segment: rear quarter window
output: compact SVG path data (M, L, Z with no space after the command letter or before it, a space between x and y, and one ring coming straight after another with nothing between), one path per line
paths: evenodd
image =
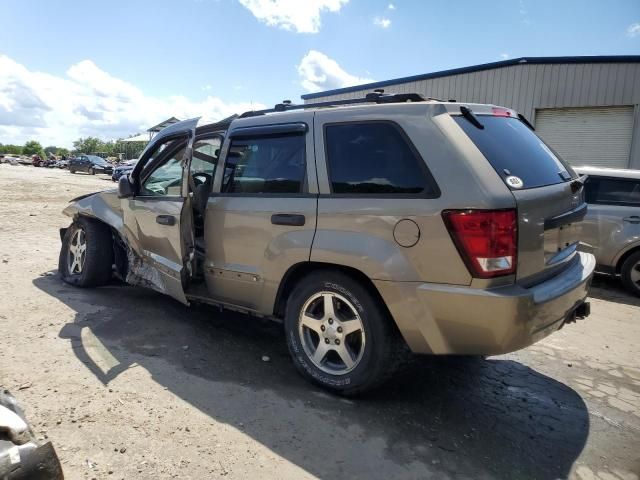
M391 122L383 121L364 122L337 124L330 124L325 127L326 154L332 193L338 195L399 196L433 197L440 194L422 159L399 126Z
M477 118L485 129L480 129L462 116L453 116L456 122L469 137L509 187L513 187L513 183L508 181L508 177L516 177L521 180L521 188L526 189L561 183L569 180L575 176L567 165L530 129L518 119L498 116L478 115Z

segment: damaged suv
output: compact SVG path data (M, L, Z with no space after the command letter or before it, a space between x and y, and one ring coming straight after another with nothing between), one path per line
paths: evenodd
M130 175L120 178L118 189L76 198L64 211L74 222L63 231L59 270L64 282L83 287L103 285L115 274L128 283L152 288L185 303L204 302L282 320L291 356L298 370L309 380L340 394L355 394L375 386L391 375L409 351L421 354L491 355L509 352L526 347L590 312L586 299L595 264L594 257L580 249L580 223L586 212L581 179L536 136L526 119L511 110L493 106L428 100L417 94L386 94L379 92L360 99L308 105L279 104L273 109L246 113L222 123L197 127L197 119L175 123L159 133L149 144Z

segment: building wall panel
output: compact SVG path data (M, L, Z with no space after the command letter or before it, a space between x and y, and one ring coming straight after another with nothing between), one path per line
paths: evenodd
M534 125L536 109L606 106L635 106L635 119L630 164L634 168L640 168L640 99L640 63L576 63L554 64L523 64L401 83L384 87L387 92L397 91L405 93L414 92L444 100L453 99L463 102L492 103L515 109L525 115ZM374 89L365 89L310 99L307 103L337 99L359 98Z

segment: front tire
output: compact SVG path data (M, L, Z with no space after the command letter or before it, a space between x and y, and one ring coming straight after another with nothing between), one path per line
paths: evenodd
M88 172L89 174L94 175L95 175L95 170L94 168L90 168Z
M407 349L385 307L367 288L353 278L338 271L319 271L304 277L288 298L284 322L288 347L297 370L308 380L330 391L343 395L355 395L374 388L382 383L395 372L406 355Z
M79 217L67 230L63 239L58 268L62 280L72 285L80 287L90 287L104 285L111 279L114 254L112 238L110 228L103 223L86 218Z
M621 275L622 283L629 292L637 296L640 296L640 252L636 252L628 257L623 264L621 268Z

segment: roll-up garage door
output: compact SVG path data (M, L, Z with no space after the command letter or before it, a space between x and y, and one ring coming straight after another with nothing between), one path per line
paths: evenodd
M537 109L535 124L538 135L572 165L588 165L619 168L629 168L629 163L633 126L633 106L624 107L599 107L577 108Z

